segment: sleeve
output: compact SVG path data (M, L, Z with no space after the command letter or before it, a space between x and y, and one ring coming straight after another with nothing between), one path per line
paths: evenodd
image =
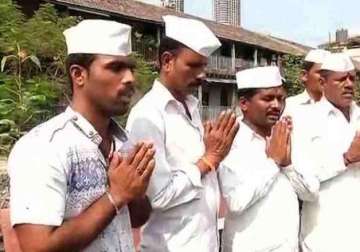
M320 186L320 182L316 175L316 164L312 156L309 152L312 148L306 144L303 144L310 139L305 140L306 136L302 134L301 141L295 138L292 142L292 148L291 152L292 160L292 164L282 170L291 183L299 198L304 201L312 201L317 200Z
M141 141L150 141L154 143L156 153L155 156L156 166L152 175L147 192L149 198L154 209L160 209L165 210L191 201L200 197L199 194L202 189L201 173L195 163L192 163L184 159L180 151L178 152L172 148L172 153L168 153L165 147L166 136L163 119L159 112L155 113L139 114L134 110L130 113L127 125L127 129L132 140L136 142ZM170 163L176 165L170 165Z
M10 179L10 213L12 226L19 224L37 224L53 226L60 226L64 219L67 185L66 175L62 165L58 158L52 151L49 145L39 140L20 139L13 149L9 157L8 164L8 168Z
M345 165L343 157L343 153L334 149L330 149L328 145L326 148L320 151L318 156L314 157L315 162L317 167L316 172L318 179L322 182L326 181L338 176L344 172L345 172L347 168Z
M248 155L238 155L236 149L233 149L222 163L219 172L220 185L223 196L228 206L230 212L240 214L248 208L267 195L272 185L280 173L277 166L273 160L267 158L260 160L261 158L255 160L254 156Z

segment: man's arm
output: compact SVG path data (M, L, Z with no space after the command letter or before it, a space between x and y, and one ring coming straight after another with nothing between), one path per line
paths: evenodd
M94 240L97 236L112 220L116 214L115 209L105 194L82 213L76 217L64 222L61 226L57 227L43 225L27 224L19 224L14 227L23 252L41 252L50 251L54 252L59 251L78 251L82 248L86 247L90 242ZM118 205L120 207L124 206L124 202Z
M77 251L84 248L96 238L98 234L104 230L114 217L118 210L133 200L144 196L149 180L155 164L153 159L154 153L152 145L140 144L128 158L123 159L116 153L114 154L110 164L108 175L109 175L109 190L86 210L79 215L64 222L58 227L44 225L30 224L20 224L14 226L21 246L23 251Z

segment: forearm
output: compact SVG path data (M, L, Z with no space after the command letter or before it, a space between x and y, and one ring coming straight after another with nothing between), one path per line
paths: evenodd
M198 197L200 192L202 188L201 179L200 173L195 165L191 165L188 169L193 169L193 173L186 173L181 170L174 171L170 173L167 183L162 188L158 188L157 192L151 199L151 204L154 209L158 209L165 210L191 201ZM152 183L156 184L156 178ZM156 186L157 185L151 185Z
M61 226L47 230L47 232L43 231L44 226L31 227L31 231L29 228L29 224L15 226L15 229L18 235L23 252L34 251L39 252L45 252L49 251L54 252L59 251L79 251L87 246L102 232L115 216L116 212L114 207L107 197L107 195L104 195L100 198L81 214L73 218L64 221Z

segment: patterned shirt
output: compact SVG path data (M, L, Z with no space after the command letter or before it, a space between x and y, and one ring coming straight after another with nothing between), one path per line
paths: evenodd
M60 226L64 221L80 214L105 193L107 185L107 163L99 148L102 139L91 124L83 117L69 107L65 112L36 127L18 141L10 154L8 165L10 180L10 191L11 221L12 225L24 223L39 224L51 226ZM112 221L84 251L90 251L123 252L134 251L128 208L124 206L120 212ZM120 149L127 140L125 132L112 120L111 127L116 150Z

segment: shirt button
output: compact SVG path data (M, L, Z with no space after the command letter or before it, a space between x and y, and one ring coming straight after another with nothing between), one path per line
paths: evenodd
M91 130L89 133L90 136L93 136L94 134L93 130L92 132Z
M72 118L73 121L77 121L78 119L78 118L75 114Z

